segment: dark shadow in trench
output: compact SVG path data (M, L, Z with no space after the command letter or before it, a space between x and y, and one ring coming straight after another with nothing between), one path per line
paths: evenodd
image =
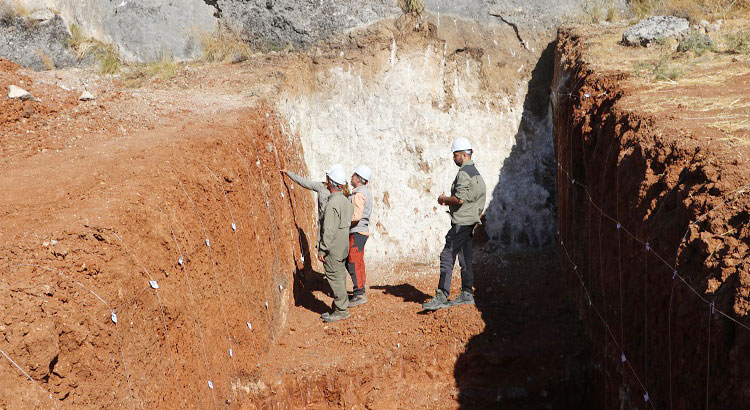
M310 254L309 249L309 242L303 229L297 227L298 235L299 245L304 257L304 264L302 269L297 269L294 275L293 291L293 295L295 306L300 306L313 312L320 313L329 312L331 307L316 297L314 292L320 291L330 296L332 295L330 287L325 279L323 274L314 270L312 266L312 258L315 256Z
M476 304L485 323L484 331L470 339L455 365L454 374L459 392L458 399L461 409L586 409L590 407L588 388L588 342L573 302L569 283L557 265L558 260L551 245L552 237L540 243L538 233L528 232L535 221L516 221L516 226L506 227L497 238L488 238L485 231L474 240L482 236L506 248L510 243L540 250L492 255L487 263L474 263ZM553 147L543 147L551 152L551 157L540 165L538 157L530 156L529 149L540 149L529 141L530 133L538 132L548 112L550 87L554 68L554 43L550 43L533 69L520 125L515 137L515 145L500 171L499 183L492 196L488 212L515 212L513 208L531 205L510 203L507 195L503 196L502 187L511 183L519 172L533 172L534 183L541 185L551 194L546 204L534 205L547 208L538 212L554 212L555 165ZM490 246L485 245L483 252L490 252Z
M423 292L412 285L407 283L403 283L396 285L385 285L371 286L370 289L376 289L383 290L385 294L389 294L398 297L402 298L404 302L421 304L430 299L431 296Z

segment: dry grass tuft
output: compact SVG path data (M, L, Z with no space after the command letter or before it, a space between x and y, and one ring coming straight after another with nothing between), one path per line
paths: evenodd
M40 49L36 49L36 53L40 58L45 66L46 70L53 70L56 68L54 63L44 51Z
M665 81L674 82L683 75L682 71L672 65L671 62L672 53L668 46L662 45L663 48L658 58L654 60L646 62L638 62L634 64L634 71L637 76L642 77L649 77L655 81Z
M99 64L98 70L100 74L105 75L115 74L119 72L121 64L120 56L112 45L103 45L95 51Z
M424 3L420 0L398 0L398 4L404 14L411 14L415 16L420 16L424 10Z
M208 33L204 33L201 38L203 49L203 55L202 60L208 62L240 62L245 60L251 56L251 48L240 36L227 28L223 27L219 27L216 31Z
M634 16L640 19L653 15L671 15L686 18L694 22L704 19L724 19L739 16L750 11L750 0L631 0L629 3L629 9Z
M727 48L727 52L734 54L750 54L750 31L738 31L740 32L733 33L726 35L725 40Z
M171 79L178 75L182 68L180 64L176 62L170 57L162 57L160 60L145 64L132 65L122 77L124 86L131 88L136 88L140 87L154 79L158 79L164 81Z

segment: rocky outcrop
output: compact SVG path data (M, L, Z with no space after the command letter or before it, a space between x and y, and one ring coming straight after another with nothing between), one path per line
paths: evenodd
M66 24L60 16L56 15L35 17L33 15L27 18L9 15L0 20L0 56L16 62L22 65L38 71L49 69L67 67L75 65L77 61L74 55L67 49L67 42L70 36Z
M76 0L23 0L21 2L27 10L48 9L59 11L67 26L74 24L80 26L84 34L104 43L113 44L122 58L126 60L139 62L156 60L165 56L172 57L178 60L189 60L200 56L202 50L200 42L202 33L213 31L217 25L213 7L200 0L183 0L179 1L157 0L152 1L134 0L111 1L107 0L92 0L84 2Z
M690 29L690 25L687 19L671 16L652 16L641 21L626 30L623 35L622 41L625 45L634 46L648 46L653 42L668 38L679 38L685 35Z

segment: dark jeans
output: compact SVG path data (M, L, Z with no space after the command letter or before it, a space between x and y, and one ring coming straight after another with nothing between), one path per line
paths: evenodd
M447 297L450 292L452 273L457 255L461 269L462 290L473 294L473 280L474 278L472 265L473 247L473 230L476 225L452 225L445 238L445 245L443 250L440 255L440 280L438 288L444 292Z
M365 294L366 276L364 258L364 252L365 244L369 236L358 233L351 233L349 237L349 254L347 264L347 269L351 277L353 285L353 295L361 295Z

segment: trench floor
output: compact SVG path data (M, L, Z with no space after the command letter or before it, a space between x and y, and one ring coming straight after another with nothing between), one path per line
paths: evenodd
M319 273L308 272L304 286L298 281L295 305L291 309L284 331L259 363L256 372L235 387L236 399L243 409L261 408L442 409L466 408L543 409L586 409L588 400L588 343L571 298L570 283L556 266L557 258L550 252L533 252L490 257L484 255L476 266L476 306L462 306L425 313L420 305L434 294L438 276L437 265L406 265L381 275L373 272L369 278L368 303L351 309L352 318L333 324L324 324L318 317L333 302ZM452 292L455 297L460 288L460 275L455 271Z

